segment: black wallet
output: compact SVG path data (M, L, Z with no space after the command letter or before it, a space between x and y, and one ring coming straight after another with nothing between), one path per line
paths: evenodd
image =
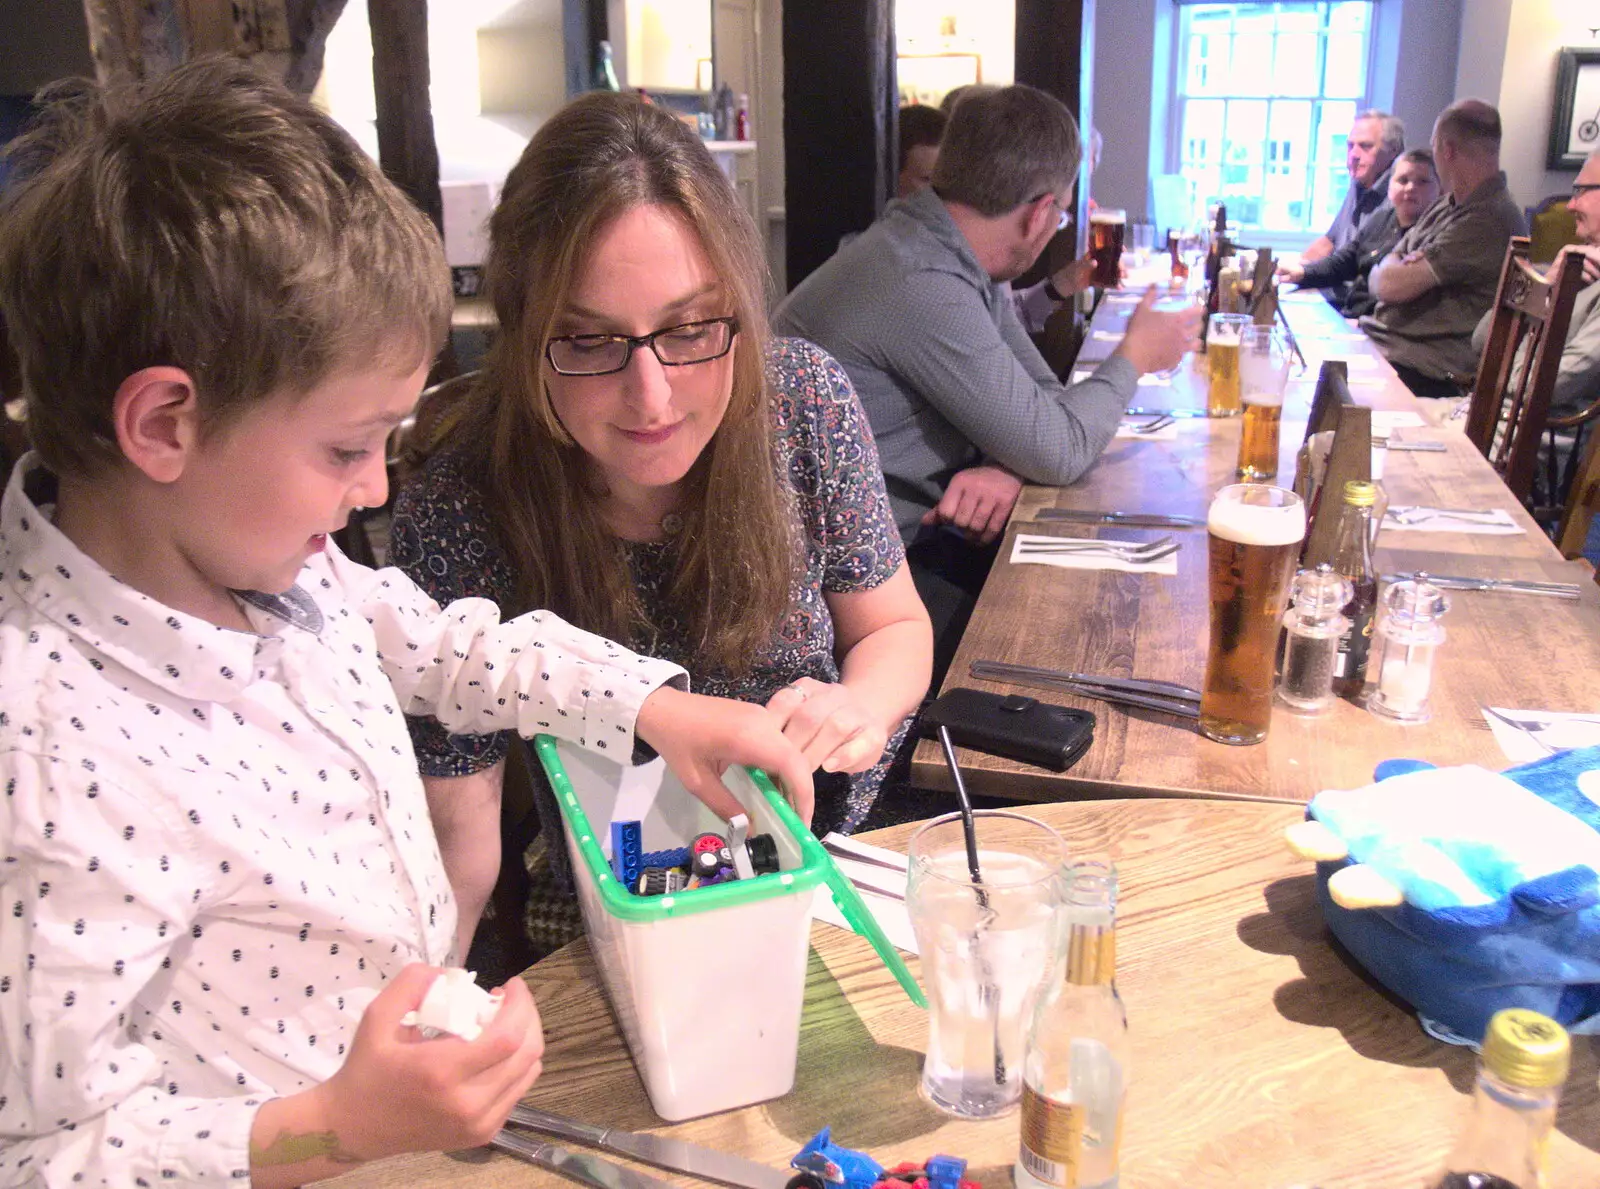
M1066 771L1092 743L1096 717L1090 712L1046 703L1030 697L958 687L944 691L921 715L921 733L936 738L938 726L947 727L955 744L1058 771Z

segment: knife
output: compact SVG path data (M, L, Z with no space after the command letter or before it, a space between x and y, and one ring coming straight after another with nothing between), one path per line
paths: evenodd
M1037 520L1068 520L1120 525L1135 527L1204 527L1207 522L1203 519L1180 515L1109 512L1099 512L1057 508L1045 508L1034 512Z
M1443 442L1420 441L1416 442L1406 441L1400 441L1390 438L1386 448L1391 451L1414 452L1447 452L1447 447Z
M1177 418L1189 419L1194 418L1203 419L1209 416L1206 410L1194 408L1160 409L1136 406L1125 409L1125 415L1138 416L1155 416L1162 415Z
M1576 600L1581 594L1581 587L1575 583L1562 583L1436 575L1428 574L1425 579L1442 589L1463 590L1495 590L1518 593L1539 594ZM1410 580L1416 576L1409 574L1384 574L1381 579L1386 583Z
M793 1174L739 1156L695 1145L681 1140L590 1124L522 1105L513 1108L507 1124L569 1139L666 1169L744 1189L784 1189ZM621 1184L617 1189L649 1189L646 1185ZM644 1180L664 1185L653 1177Z
M529 1163L561 1174L596 1189L677 1189L672 1183L585 1153L577 1153L553 1144L530 1139L502 1129L491 1142L492 1147L516 1156Z

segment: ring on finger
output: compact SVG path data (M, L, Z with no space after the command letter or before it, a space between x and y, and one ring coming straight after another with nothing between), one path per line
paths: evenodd
M809 696L809 691L803 687L796 683L790 683L785 688L793 690L799 694L802 701L806 700Z

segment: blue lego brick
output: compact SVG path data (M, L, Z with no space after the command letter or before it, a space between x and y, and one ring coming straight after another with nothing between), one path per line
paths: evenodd
M929 1157L924 1166L930 1189L957 1189L967 1166L967 1161L958 1158L940 1154Z
M610 827L611 841L611 863L615 876L624 887L633 888L637 883L639 874L643 866L641 849L642 845L641 826L639 820L612 822Z
M692 853L690 847L679 847L645 853L641 858L641 866L646 868L651 867L669 868L674 867L687 867L691 861Z

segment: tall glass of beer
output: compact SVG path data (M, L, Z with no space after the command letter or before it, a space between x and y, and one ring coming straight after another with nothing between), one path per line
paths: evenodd
M1208 414L1212 417L1236 417L1241 412L1241 395L1239 365L1241 339L1245 328L1252 323L1248 315L1219 313L1211 315L1206 343L1206 349L1209 371Z
M1098 208L1090 216L1089 252L1094 266L1090 282L1094 286L1106 289L1117 288L1121 282L1121 258L1124 250L1126 214L1122 209Z
M1243 412L1243 420L1237 477L1246 481L1263 481L1276 477L1279 448L1279 426L1291 360L1285 339L1271 326L1250 325L1243 330L1239 352L1239 375Z
M1208 514L1210 611L1210 640L1201 701L1200 732L1211 740L1236 745L1260 743L1267 734L1273 702L1273 671L1279 627L1306 524L1303 502L1291 490L1258 483L1225 486L1215 497Z

